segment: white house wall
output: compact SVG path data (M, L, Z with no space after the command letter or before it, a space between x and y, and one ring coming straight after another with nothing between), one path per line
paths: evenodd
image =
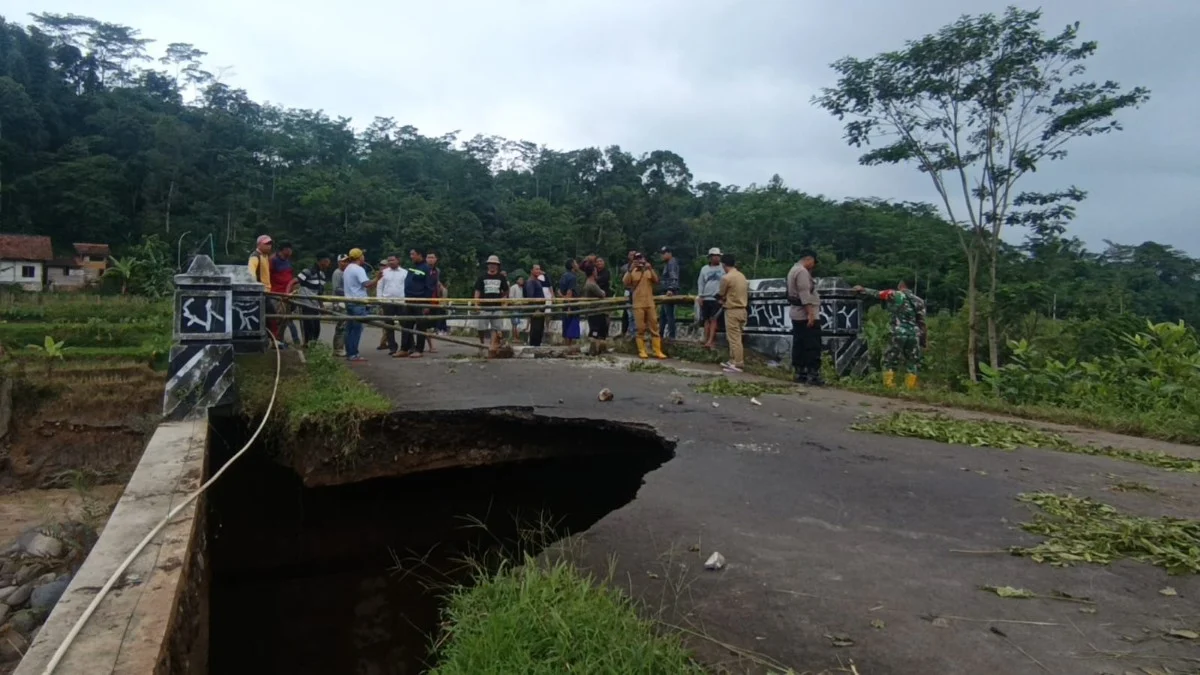
M18 284L27 290L34 291L42 291L44 282L44 263L37 261L20 261L0 260L0 284ZM35 268L35 274L34 278L21 277L22 267L31 266Z

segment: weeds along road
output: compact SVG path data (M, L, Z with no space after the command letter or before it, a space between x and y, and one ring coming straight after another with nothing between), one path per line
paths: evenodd
M1137 515L1187 517L1200 513L1200 477L1105 458L1029 449L1005 451L867 434L848 430L864 413L878 413L903 404L833 391L814 391L750 398L701 395L691 387L700 380L679 374L629 372L623 364L546 359L462 360L470 351L441 342L439 354L420 359L373 358L355 371L408 412L526 405L547 416L596 417L649 423L678 442L675 459L648 475L636 500L606 517L584 534L576 552L582 565L604 574L611 555L616 557L616 583L632 592L650 614L694 633L688 642L708 664L758 670L750 659L734 655L718 642L766 655L801 672L855 666L862 675L889 673L1103 673L1148 667L1183 673L1196 656L1196 641L1170 636L1170 631L1200 627L1200 582L1195 575L1169 577L1162 568L1131 561L1060 568L1004 553L1008 547L1040 542L1019 527L1034 517L1033 506L1016 501L1017 494L1043 491L1091 497ZM981 586L1010 586L1049 596L1064 594L1078 600L1001 598ZM714 550L723 553L729 565L720 572L704 571L703 562ZM597 392L607 386L615 398L599 402Z

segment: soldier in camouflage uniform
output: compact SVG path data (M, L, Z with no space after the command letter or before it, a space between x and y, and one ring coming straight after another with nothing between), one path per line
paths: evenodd
M867 289L860 286L854 287L855 292L879 299L891 315L891 341L883 357L885 387L891 388L895 387L895 372L902 364L906 371L905 387L910 390L916 389L923 350L926 343L925 303L912 292L906 282L902 281L895 290L881 290Z

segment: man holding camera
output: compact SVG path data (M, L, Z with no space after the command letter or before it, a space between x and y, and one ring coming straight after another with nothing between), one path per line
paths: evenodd
M636 253L623 279L624 286L631 291L633 313L636 330L636 342L639 358L648 359L645 342L645 335L648 331L652 338L652 345L655 357L659 359L668 358L662 351L658 320L655 310L654 289L660 278L642 253Z

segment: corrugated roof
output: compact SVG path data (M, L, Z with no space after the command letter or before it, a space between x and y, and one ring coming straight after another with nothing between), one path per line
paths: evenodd
M74 249L78 255L95 256L106 256L110 255L110 248L108 244L85 243L73 243Z
M0 259L11 260L48 261L53 258L52 244L50 237L42 236L7 234L0 234Z

